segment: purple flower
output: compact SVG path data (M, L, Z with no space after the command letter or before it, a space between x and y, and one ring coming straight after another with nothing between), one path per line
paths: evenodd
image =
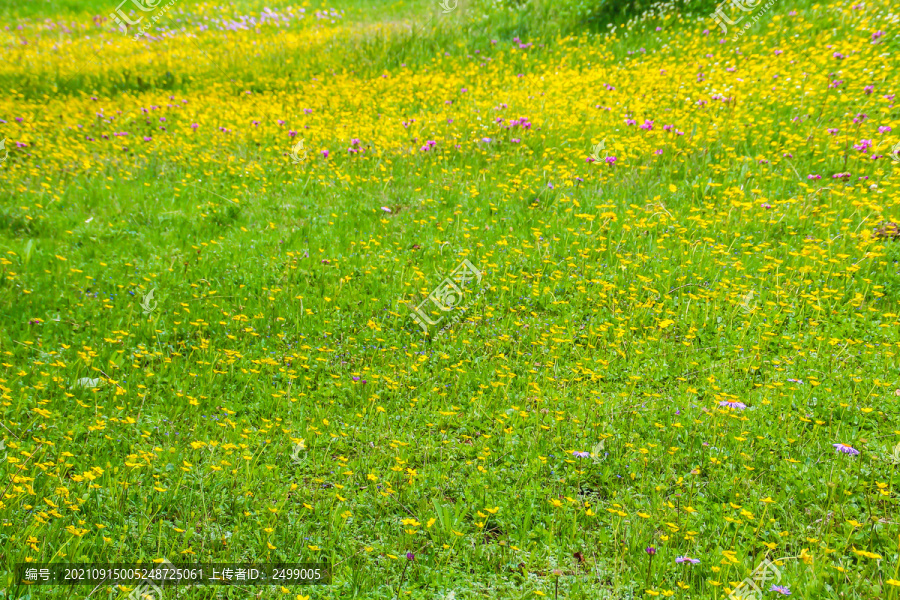
M651 545L644 550L651 556L656 554L657 553L657 549Z
M676 558L676 563L683 563L688 562L692 564L699 564L701 560L684 556L681 556Z
M890 132L893 129L889 126L880 126L878 129L879 134Z
M617 160L617 158L613 156L608 156L605 158L605 162L610 165L614 165Z
M854 145L853 148L861 152L867 152L871 148L872 144L871 140L866 139L862 139L859 143Z
M746 409L746 405L744 403L736 401L726 401L724 400L719 402L719 407L725 407L740 410Z
M383 206L382 205L381 210L388 213L391 213L392 211L390 208Z
M322 153L323 157L327 159L329 155L329 151L326 149L327 150L323 150Z
M591 457L589 452L578 451L574 451L573 454L576 458L587 458Z
M851 446L843 443L836 443L831 445L839 452L845 453L851 455L857 455L861 453Z
M415 555L411 552L407 552L406 555L407 560L412 561L415 559Z
M769 591L777 592L785 596L791 595L791 592L788 586L779 586L773 584Z

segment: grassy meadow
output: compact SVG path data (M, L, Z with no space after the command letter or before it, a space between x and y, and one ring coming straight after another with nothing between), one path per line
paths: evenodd
M23 562L331 562L332 586L166 588L165 598L339 599L737 598L764 559L779 568L758 597L900 599L900 230L900 116L896 6L886 0L758 3L724 33L710 15L716 5L507 0L285 2L165 0L124 33L110 19L116 0L3 1L0 11L0 347L0 599L136 598L131 586L36 587L17 580L13 567ZM477 277L454 280L461 264Z

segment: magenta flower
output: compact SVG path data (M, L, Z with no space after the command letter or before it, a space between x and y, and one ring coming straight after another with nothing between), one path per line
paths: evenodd
M889 126L880 126L878 129L878 133L881 134L890 132L893 129Z
M777 592L785 596L791 595L791 592L788 586L779 586L773 584L769 591Z
M853 148L861 152L867 152L871 148L872 144L871 140L866 139L862 139L859 143L854 145Z
M740 410L746 409L746 404L736 401L726 401L724 400L719 402L719 407L725 407Z
M327 149L322 151L322 154L324 158L328 158L329 154L330 154L328 150Z
M848 454L854 456L860 454L860 452L851 446L847 444L841 443L835 443L837 444L832 444L835 449L839 452Z
M836 136L839 132L839 129L835 128L830 128L826 130L828 131L827 132L834 136L835 134Z

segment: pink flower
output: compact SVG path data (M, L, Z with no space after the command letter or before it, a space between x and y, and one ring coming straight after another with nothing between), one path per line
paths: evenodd
M329 150L325 149L327 150L323 150L322 153L323 157L327 159L329 156Z

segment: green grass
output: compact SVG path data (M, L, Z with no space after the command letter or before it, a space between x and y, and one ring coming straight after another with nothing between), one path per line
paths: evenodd
M180 598L274 598L536 598L629 598L670 591L681 598L722 598L764 558L783 558L783 581L797 598L897 598L898 540L895 448L897 441L899 242L871 237L884 221L900 222L896 167L888 160L867 161L848 148L884 122L898 130L897 109L881 96L897 91L888 48L867 46L870 25L833 7L798 6L805 22L786 21L787 6L765 18L737 58L697 31L705 25L677 15L628 29L620 38L555 36L569 21L532 22L534 52L500 51L535 13L488 12L484 30L466 20L392 36L369 26L422 13L419 5L386 4L385 15L358 1L338 35L294 47L273 32L200 37L216 68L174 42L117 56L118 66L59 87L55 78L27 72L28 49L0 74L11 95L0 107L9 156L0 171L0 421L7 459L0 463L0 598L87 597L92 587L28 589L12 580L12 566L23 561L301 562L326 559L335 565L333 586L310 588L196 588ZM484 294L467 291L452 329L425 337L409 314L465 258L483 271ZM86 7L59 3L2 12L35 18ZM485 129L495 114L535 121L528 131ZM309 141L307 162L291 164L289 127ZM601 138L620 162L614 167L584 161ZM720 91L739 96L736 103L695 108L696 99ZM656 121L653 139L622 123L627 114ZM788 85L764 95L774 71L793 84L815 74L800 92ZM132 135L101 146L83 138L120 130ZM495 60L482 71L463 59L477 49ZM849 81L843 92L828 91L829 68ZM129 590L101 588L90 597L126 598ZM96 118L98 108L124 115L113 125ZM345 153L352 137L363 137L364 155ZM834 67L833 51L862 54ZM834 443L850 443L860 455L837 454ZM190 98L185 108L166 107L169 96ZM696 82L698 69L714 82L712 92ZM95 389L75 386L80 378L101 378ZM140 107L162 106L148 125ZM420 152L425 139L438 139L438 151ZM871 118L854 130L860 104ZM481 136L523 142L483 145ZM661 133L670 120L686 135ZM740 84L724 69L738 63ZM790 54L775 64L773 47ZM159 84L170 70L177 84ZM846 184L831 176L851 170Z

